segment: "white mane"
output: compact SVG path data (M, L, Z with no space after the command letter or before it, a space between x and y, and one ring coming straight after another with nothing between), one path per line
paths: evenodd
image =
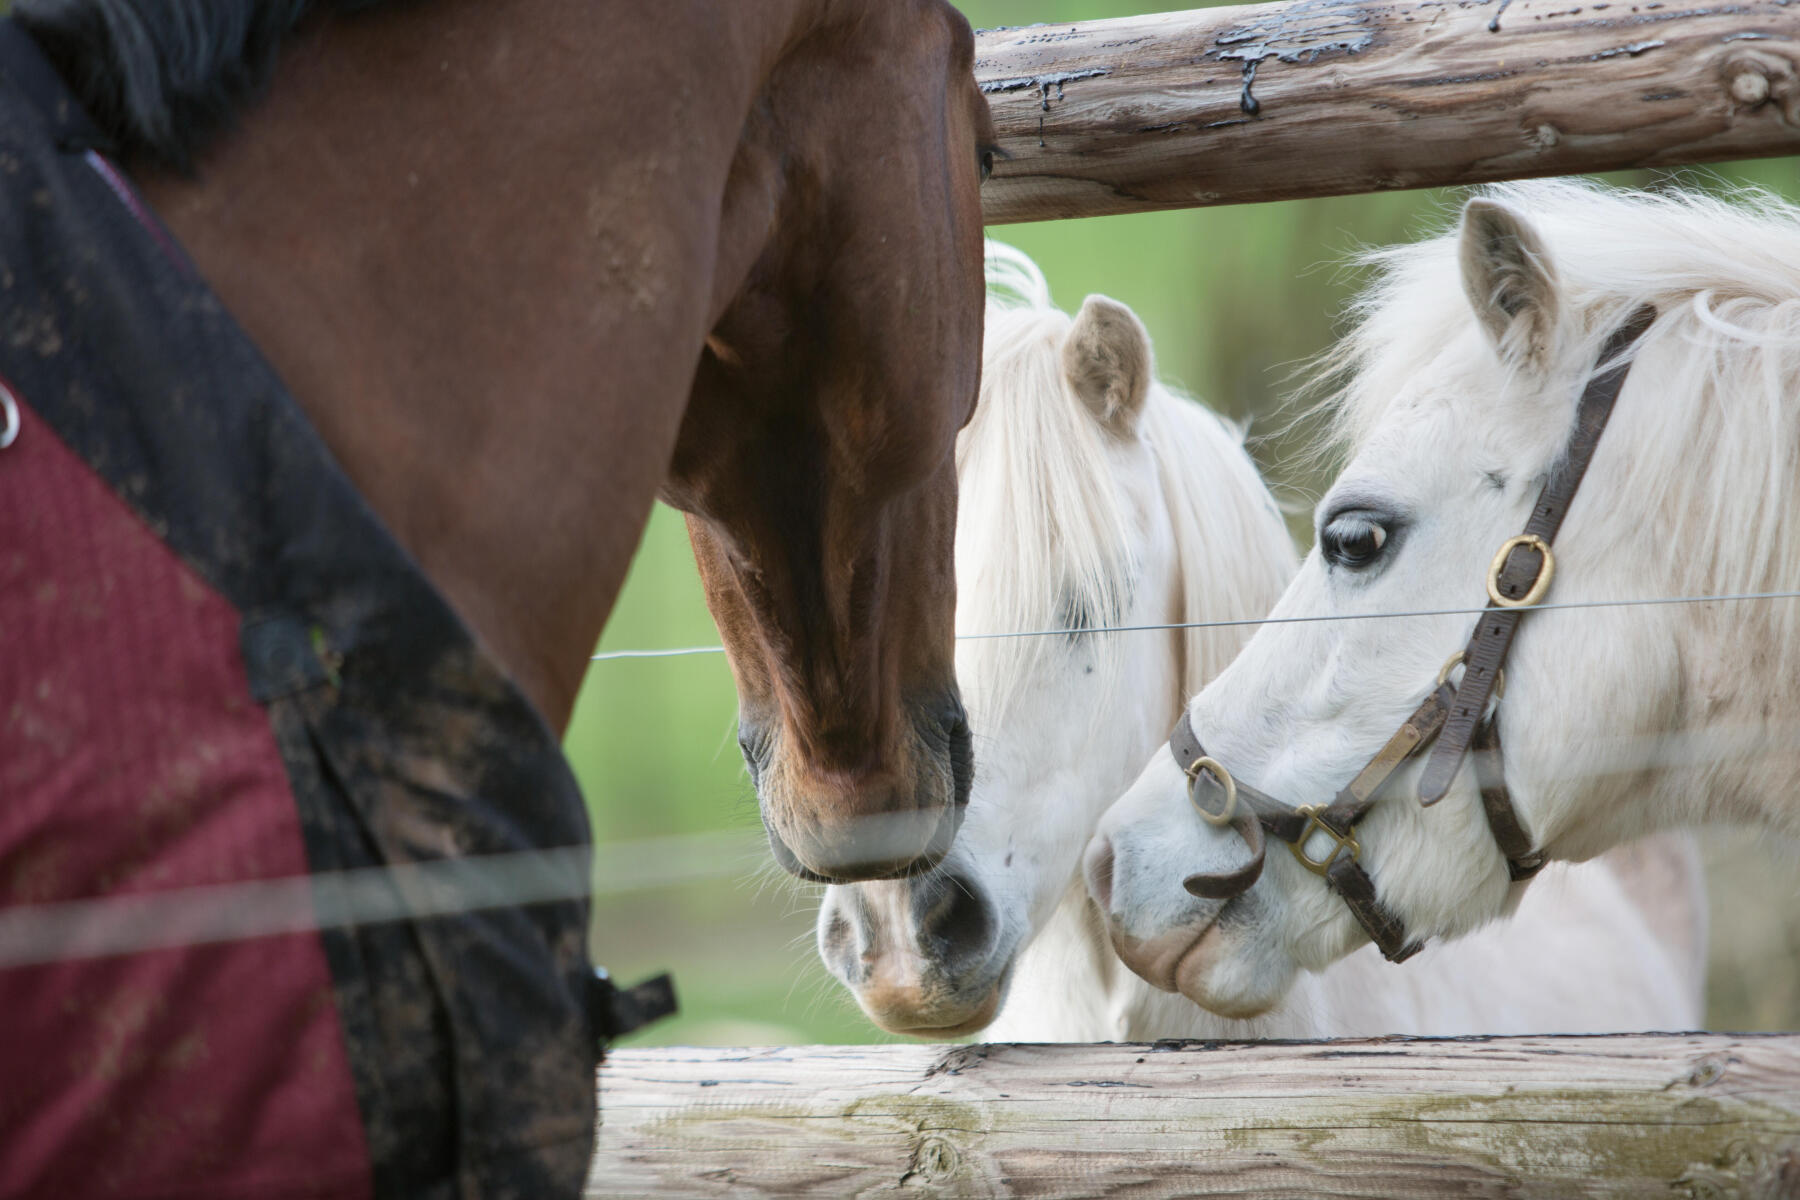
M1592 362L1609 332L1640 304L1654 303L1659 315L1638 356L1657 355L1652 383L1635 377L1628 383L1655 415L1612 422L1607 438L1629 441L1633 475L1643 490L1615 506L1661 523L1674 581L1690 594L1787 590L1800 580L1800 524L1791 519L1800 502L1800 207L1764 193L1747 191L1725 198L1698 193L1650 194L1559 179L1491 186L1481 192L1528 213L1557 275L1559 298L1585 336L1576 353ZM1383 418L1404 383L1452 345L1472 355L1485 353L1463 291L1453 230L1428 241L1378 250L1365 257L1381 274L1353 305L1358 326L1324 359L1325 372L1344 383L1333 403L1338 441L1354 452ZM1793 646L1800 605L1755 605L1784 645Z
M1061 352L1073 318L1054 307L1042 271L1018 250L989 241L986 260L989 291L982 389L975 415L957 443L960 502L956 566L965 601L958 606L959 634L1116 626L1126 621L1137 564L1121 559L1143 540L1132 532L1139 517L1118 484L1110 456L1119 451L1118 439L1087 414L1064 374ZM1160 383L1153 383L1140 420L1141 440L1153 459L1173 525L1181 571L1181 620L1260 617L1294 569L1278 512L1243 448L1242 430ZM1055 636L964 643L977 664L960 672L990 688L978 700L989 721L1001 720L1014 694L1036 676L1041 657L1066 643ZM1224 666L1251 632L1245 627L1187 631L1183 699ZM1118 655L1117 636L1093 638L1096 670L1111 670Z
M1182 589L1179 620L1188 624L1263 617L1293 573L1297 561L1277 504L1243 447L1243 431L1218 415L1159 384L1154 386L1141 421L1142 436L1153 454L1175 536ZM1181 703L1229 664L1256 626L1240 625L1184 630L1182 637L1183 663Z

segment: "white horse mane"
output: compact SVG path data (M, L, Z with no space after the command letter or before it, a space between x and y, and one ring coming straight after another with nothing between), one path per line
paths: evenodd
M1295 569L1296 557L1286 536L1271 539L1267 532L1272 527L1285 535L1285 524L1273 497L1243 447L1243 430L1196 402L1181 397L1159 384L1154 387L1142 421L1143 436L1156 461L1159 479L1175 535L1182 589L1179 618L1186 624L1261 618ZM1230 662L1254 630L1254 626L1216 626L1183 630L1182 703Z
M1118 558L1140 540L1131 533L1136 520L1108 458L1119 442L1086 412L1065 376L1061 351L1073 319L1053 305L1047 281L1035 263L1014 248L989 241L986 262L989 290L982 391L974 416L957 443L962 518L958 528L957 569L966 600L958 608L959 634L1117 626L1129 606L1128 582L1137 575L1136 564ZM1153 456L1176 538L1184 622L1230 616L1256 618L1294 569L1291 554L1238 552L1241 547L1267 545L1268 522L1281 523L1273 501L1244 452L1243 430L1163 384L1153 381L1139 423L1142 443ZM961 674L986 681L991 691L978 701L991 722L1001 720L1017 691L1036 677L1039 660L1064 642L1052 636L964 643L982 664ZM1224 666L1242 645L1247 629L1187 630L1182 687L1189 694ZM1112 670L1117 658L1117 635L1092 638L1097 670ZM1218 571L1221 557L1208 544L1231 546L1234 571ZM1204 526L1193 516L1208 513Z
M1542 236L1567 319L1584 335L1571 352L1592 363L1610 331L1640 304L1655 304L1659 319L1640 345L1640 358L1662 347L1652 378L1629 382L1657 409L1653 418L1613 422L1608 438L1629 441L1634 478L1647 481L1631 519L1655 519L1666 532L1675 582L1690 594L1786 590L1800 578L1800 542L1790 515L1800 507L1800 273L1800 209L1765 192L1745 190L1723 197L1688 191L1665 194L1623 190L1569 180L1543 180L1486 187L1480 194L1518 208ZM1338 444L1354 453L1382 420L1407 381L1453 344L1472 355L1483 353L1461 285L1455 230L1429 240L1371 251L1362 260L1378 269L1376 280L1353 302L1354 330L1321 360L1322 375L1343 385L1329 400ZM1792 645L1799 605L1756 606L1784 645Z

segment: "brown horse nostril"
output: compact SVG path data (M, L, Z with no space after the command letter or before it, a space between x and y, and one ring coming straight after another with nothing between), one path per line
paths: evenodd
M771 740L762 728L746 723L740 716L737 741L753 787L760 788L763 771L771 749Z
M949 728L949 754L954 784L953 804L959 810L967 804L971 793L974 774L974 756L972 731L966 720L960 720Z
M952 776L953 788L952 803L959 808L966 805L971 792L974 773L973 735L960 697L953 689L934 704L921 705L916 711L915 725L924 741L946 755Z

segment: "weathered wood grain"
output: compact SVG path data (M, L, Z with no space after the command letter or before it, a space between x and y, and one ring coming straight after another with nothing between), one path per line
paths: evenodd
M1624 1197L1751 1197L1789 1200L1800 1195L1800 1036L1696 1034L1140 1045L816 1047L615 1051L601 1071L602 1127L589 1196L943 1196Z
M983 192L987 221L996 223L1317 196L1800 152L1800 7L1785 0L1732 0L1726 3L1554 0L1289 0L1278 3L983 32L978 36L977 75L991 102L1006 153Z

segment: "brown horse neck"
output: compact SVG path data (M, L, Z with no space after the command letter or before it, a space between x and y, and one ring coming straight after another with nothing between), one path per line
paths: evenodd
M196 178L136 172L147 198L282 377L366 500L559 733L669 461L703 342L769 214L721 208L743 119L767 71L811 5L712 3L605 6L513 0L440 0L347 18L321 17L288 46L268 96L201 159Z

